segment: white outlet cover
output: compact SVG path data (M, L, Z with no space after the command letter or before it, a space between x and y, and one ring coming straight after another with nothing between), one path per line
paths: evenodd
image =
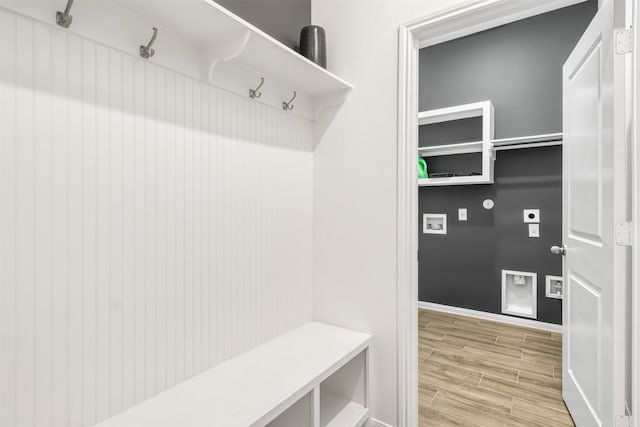
M536 238L540 237L540 235L539 224L529 224L529 237L532 238Z
M546 284L545 296L548 298L561 299L563 298L563 277L557 276L547 275L545 280ZM559 292L555 289L559 284Z
M423 234L447 234L447 214L423 213Z
M485 199L483 202L483 207L488 210L493 209L494 205L494 201L491 199Z
M524 223L540 223L540 210L538 209L524 209L523 213Z
M458 211L458 220L461 221L467 221L467 209L465 208L459 208Z

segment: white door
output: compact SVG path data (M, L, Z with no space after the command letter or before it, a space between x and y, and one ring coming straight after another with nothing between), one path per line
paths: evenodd
M565 296L563 307L563 393L565 401L578 427L603 426L616 426L615 418L624 414L625 350L625 248L616 244L616 224L625 222L627 192L624 127L624 56L616 54L614 46L614 28L621 15L624 20L623 1L605 0L588 28L563 67L563 118L564 122L563 165L563 225Z

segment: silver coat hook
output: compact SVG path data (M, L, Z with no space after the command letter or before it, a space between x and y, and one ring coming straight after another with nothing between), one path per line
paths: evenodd
M73 19L72 15L70 13L74 0L68 0L64 12L57 11L56 16L56 21L58 25L64 28L68 28L71 24Z
M259 85L254 89L250 89L249 92L249 97L253 99L260 98L262 94L261 92L258 92L261 87L263 86L264 82L264 77L260 77L261 81Z
M294 109L294 105L292 103L296 97L297 95L296 91L293 91L293 97L287 102L283 102L282 105L283 110L288 111L292 110Z
M140 56L146 59L148 59L154 56L155 52L155 51L152 47L157 37L158 33L158 29L154 27L153 28L153 35L150 41L147 46L141 45L140 48Z

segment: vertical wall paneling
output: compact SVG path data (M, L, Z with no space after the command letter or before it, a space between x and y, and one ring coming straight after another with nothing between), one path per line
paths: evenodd
M237 96L104 45L0 9L0 427L89 426L312 318L312 124L308 121Z
M156 182L157 194L155 211L157 212L156 225L156 254L158 277L156 283L157 291L156 336L156 354L166 354L166 331L167 327L166 322L167 312L166 307L167 303L166 294L166 266L167 262L166 255L166 155L167 138L166 121L166 94L164 88L166 88L166 69L158 69L156 81L157 107L157 123ZM156 389L161 390L166 389L166 357L156 357L157 380Z
M36 272L35 283L41 284L35 297L35 334L34 339L36 359L35 377L40 379L34 400L41 403L41 410L35 413L35 425L45 425L52 416L52 384L51 367L53 338L51 321L52 307L51 301L53 288L51 280L52 262L51 246L52 242L52 189L51 182L52 166L51 162L53 146L50 136L53 116L51 108L42 108L38 117L39 125L35 129L35 180L37 184L35 198L35 210L43 214L36 216L35 231L37 241L35 253ZM34 86L36 92L41 93L44 105L51 105L51 46L46 28L36 27L34 34L34 72Z
M97 242L96 238L97 224L97 147L97 86L96 82L97 72L96 67L97 59L96 46L92 43L83 40L82 51L82 115L79 119L82 132L82 219L80 224L82 236L82 257L80 261L83 268L82 291L82 345L80 373L83 382L82 387L83 392L80 402L82 409L82 417L83 425L89 425L96 422L97 408L96 398L97 382L97 342L95 333L97 321L96 312Z
M123 348L122 344L123 314L122 300L123 264L122 251L123 245L122 224L123 166L122 162L123 128L122 110L123 106L122 82L123 78L122 67L122 55L114 51L109 51L109 136L110 142L108 158L108 173L109 179L108 190L109 224L108 230L109 236L109 291L108 295L109 305L109 391L109 412L117 412L122 410L122 392Z
M109 172L111 136L109 126L109 95L110 89L109 68L109 50L103 46L97 46L96 53L96 84L97 88L96 141L96 276L96 292L95 299L96 323L95 327L96 341L96 420L104 419L109 413L109 317L110 261L109 240L110 212L108 204L109 196Z
M134 336L134 401L141 401L146 395L145 335L145 235L144 231L145 217L144 213L145 177L144 163L145 159L144 104L144 90L140 83L144 82L144 63L134 60L132 79L134 83L133 98L134 131L133 150L134 165L133 206L134 216L133 220L134 236L133 244L134 278L133 286L134 290L133 324Z
M201 101L201 87L194 85L193 90L193 103L192 101L193 121L192 172L192 185L193 191L192 195L193 207L192 211L193 237L193 282L194 286L193 301L193 317L194 321L193 328L194 337L193 338L194 346L193 350L194 360L194 372L201 371L202 361L202 273L202 255L202 216L201 191L202 181L198 178L202 176L201 163L202 149L201 132L202 124L200 99Z
M167 312L166 319L166 347L167 351L166 364L166 379L168 387L176 384L176 357L178 344L176 338L177 313L176 308L176 285L177 281L176 270L176 262L167 262L170 260L177 261L176 234L176 213L177 207L176 203L169 203L168 200L177 201L176 168L176 125L176 78L171 72L166 75L166 118L167 122L166 137L167 148L166 153L166 219L167 223L166 236L166 257L167 263L166 268L166 308Z
M53 398L52 425L64 425L69 423L69 406L68 389L70 373L68 366L68 356L69 328L67 316L68 308L68 198L67 194L68 154L68 112L66 99L67 95L67 53L66 38L62 32L52 32L51 36L52 40L51 47L53 58L51 66L53 93L51 111L55 116L51 130L52 150L52 255L53 259L52 280L53 293L52 298L52 351ZM18 48L27 47L19 38L15 43ZM21 139L15 139L16 146L21 143ZM16 285L21 286L19 278ZM18 182L17 186L18 192L20 187Z
M82 40L74 37L69 37L66 42L68 55L67 60L67 73L68 91L67 110L68 116L66 125L68 129L67 188L67 231L68 245L67 252L68 274L67 303L68 346L67 367L69 372L81 365L82 340L82 321L81 317L82 297L82 263L76 261L82 258L82 125L79 119L82 115ZM68 392L68 419L70 425L80 425L82 420L82 409L79 405L82 397L82 380L80 376L73 375L69 377Z
M16 103L17 117L16 123L17 139L21 142L17 147L17 183L19 190L16 194L17 228L17 277L22 286L18 286L16 302L20 308L17 314L17 320L19 327L16 344L17 350L17 372L19 379L17 383L18 407L18 422L33 424L35 412L28 397L35 393L35 374L34 370L35 354L34 338L35 330L33 301L35 297L35 291L33 287L35 266L33 256L35 247L34 220L34 198L35 194L34 179L34 133L31 119L34 115L35 103L33 85L34 76L33 57L31 50L17 49L16 64L19 71L16 77L18 88ZM17 38L32 47L34 43L32 28L27 20L21 18L17 20L15 33Z
M16 239L15 230L15 209L0 209L0 239L3 243L0 247L0 273L3 277L0 302L0 337L2 344L0 355L0 401L7 407L0 411L0 422L3 426L15 424L17 409L17 400L16 385L18 377L15 369L17 348L15 344L17 336L16 313L18 308L16 302L16 287L17 279L15 269L16 260L15 243ZM15 81L15 16L0 13L0 48L4 56L0 64L0 79L4 81ZM15 142L0 144L0 203L4 206L15 206ZM15 141L15 88L1 83L0 88L0 112L3 120L0 120L0 132L7 141ZM4 345L11 342L12 346ZM47 402L43 399L43 406Z
M126 55L122 55L122 104L123 114L122 121L122 223L122 280L122 381L123 390L122 403L123 407L130 407L135 400L135 330L133 326L135 317L135 275L134 252L135 233L133 208L135 204L135 150L135 119L133 114L134 106L133 59Z
M145 192L144 196L145 202L144 234L145 240L145 278L144 285L146 298L145 303L145 361L146 395L152 395L156 393L157 371L156 347L157 335L157 319L156 315L157 307L157 249L156 223L157 217L156 203L157 189L156 172L157 154L157 136L155 120L145 120L145 131L143 168L145 172ZM144 88L144 116L149 117L156 117L156 67L145 62L144 69L144 80L141 84Z

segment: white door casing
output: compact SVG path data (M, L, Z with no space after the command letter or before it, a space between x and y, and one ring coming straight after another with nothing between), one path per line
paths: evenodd
M563 396L577 426L615 426L615 418L624 414L625 352L625 283L626 277L625 248L616 245L615 224L626 222L627 175L625 145L624 114L624 61L615 53L614 42L615 19L624 14L618 1L608 0L603 3L595 17L563 67L563 118L564 122L563 165L563 241L567 251L563 266L566 286L563 308Z
M401 25L399 31L398 119L398 154L397 247L397 289L398 379L398 427L412 427L418 425L418 389L417 385L418 369L417 316L414 309L417 299L417 261L416 257L418 232L417 209L417 179L415 171L418 142L417 127L418 105L417 101L418 83L418 49L452 40L532 16L578 3L584 0L518 0L514 1L494 0L469 0L437 11ZM636 305L640 308L640 296ZM637 73L637 64L633 71ZM640 356L637 363L640 367Z

